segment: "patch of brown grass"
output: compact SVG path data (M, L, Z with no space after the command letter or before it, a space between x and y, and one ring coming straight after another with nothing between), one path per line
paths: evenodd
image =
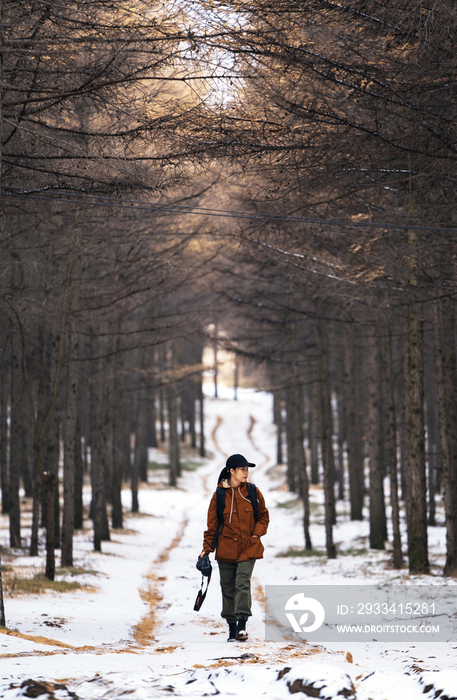
M4 593L10 596L21 595L39 595L50 590L61 593L70 592L78 589L91 590L95 589L83 586L79 583L75 581L51 581L42 574L37 574L31 578L27 577L19 577L7 574L3 580Z

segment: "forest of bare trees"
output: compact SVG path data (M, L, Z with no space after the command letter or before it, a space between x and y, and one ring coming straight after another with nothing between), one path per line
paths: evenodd
M279 462L287 462L288 487L304 501L304 545L310 550L308 483L324 486L327 556L338 556L333 537L337 501L346 501L351 519L370 518L370 548L383 549L390 533L394 567L401 568L406 551L410 573L428 573L427 525L438 525L435 502L443 503L448 546L444 575L457 576L457 499L455 274L456 237L456 8L450 0L381 3L375 0L212 2L130 2L34 0L1 2L1 205L0 446L2 512L9 515L11 548L36 552L46 543L46 577L55 577L55 551L60 549L62 566L71 566L73 531L90 515L95 550L122 524L121 487L130 482L133 511L138 510L138 482L147 480L147 448L168 441L170 486L176 485L180 472L180 425L186 425L192 447L204 455L202 357L213 327L220 328L221 343L243 360L263 366L264 388L274 393ZM31 530L21 528L20 490L33 500ZM83 512L82 480L91 480L91 513ZM407 542L402 542L400 515L406 513Z

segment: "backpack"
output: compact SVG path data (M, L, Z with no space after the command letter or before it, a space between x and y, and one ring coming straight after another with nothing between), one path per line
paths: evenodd
M217 529L212 544L212 549L214 550L220 533L223 527L224 522L223 518L225 503L226 489L218 486L216 489L216 500L218 524ZM255 521L257 522L258 516L258 510L257 493L255 484L247 482L248 496L252 504Z

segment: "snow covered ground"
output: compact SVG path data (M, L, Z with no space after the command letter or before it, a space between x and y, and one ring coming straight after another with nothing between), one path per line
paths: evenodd
M209 398L206 403L207 447L213 456L195 472L184 472L177 488L168 488L165 471L155 471L140 492L140 515L125 517L125 531L116 531L98 554L92 551L92 531L86 530L75 537L75 566L88 572L73 577L87 588L75 592L5 597L7 632L0 636L0 697L117 698L127 694L132 700L169 696L197 698L217 694L222 699L239 695L255 698L284 698L295 692L302 697L407 700L457 698L456 643L385 643L310 644L294 638L290 643L265 642L264 613L264 585L269 584L330 584L365 583L454 585L454 581L442 577L445 532L443 528L430 528L431 576L410 577L406 569L399 572L389 568L389 552L366 552L368 522L352 523L346 513L339 515L334 538L343 555L330 562L323 556L276 557L292 546L303 549L302 507L289 507L295 498L284 487L284 468L275 466L275 433L270 396L249 390L239 391L236 403L228 389L219 399ZM227 455L238 451L257 464L250 477L263 492L270 511L270 529L264 540L266 558L256 563L253 581L253 616L248 624L249 642L227 645L226 623L220 618L220 590L216 565L206 601L198 614L192 608L201 580L195 566L205 528L207 504ZM325 538L321 512L322 490L313 488L311 495L314 504L311 531L314 548L323 548ZM43 559L23 557L14 560L14 566L42 568ZM7 517L0 517L0 543L7 547ZM127 509L131 498L126 490L124 503Z

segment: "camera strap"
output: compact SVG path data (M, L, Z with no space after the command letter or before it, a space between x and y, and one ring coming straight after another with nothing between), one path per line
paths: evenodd
M194 611L199 611L206 597L209 585L211 578L211 572L207 579L207 583L206 588L203 592L204 576L202 576L201 586L196 598L194 605Z

